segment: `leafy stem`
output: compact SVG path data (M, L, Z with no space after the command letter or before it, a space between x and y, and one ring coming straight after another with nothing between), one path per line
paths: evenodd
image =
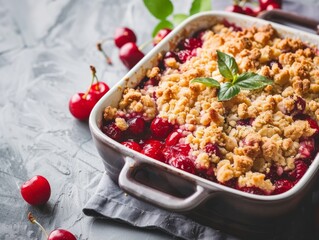
M188 13L184 14L177 13L173 15L174 10L174 6L171 0L143 0L145 6L148 10L155 18L159 20L159 22L154 28L152 32L153 38L157 33L157 32L163 28L168 28L172 29L175 26L179 24L187 18L192 15L203 11L207 11L211 10L211 0L193 0L190 8Z
M241 74L238 73L238 66L234 57L217 50L217 55L218 59L217 61L218 67L220 74L228 81L221 84L216 80L212 78L196 78L191 81L191 83L201 83L209 87L214 87L219 89L218 94L218 101L225 101L229 100L235 96L239 94L240 90L254 90L262 88L268 85L270 85L274 82L266 77L253 72L245 72Z

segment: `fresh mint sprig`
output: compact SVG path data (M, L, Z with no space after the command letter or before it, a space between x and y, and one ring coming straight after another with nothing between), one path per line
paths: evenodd
M235 59L231 56L222 52L217 50L217 55L218 59L217 61L218 67L220 74L228 81L221 84L216 80L212 78L196 78L191 81L191 83L198 82L196 83L201 83L209 87L219 88L218 95L218 101L225 101L229 100L235 96L239 94L240 90L254 90L262 88L268 85L270 85L274 82L266 77L253 72L245 72L239 75L238 72L238 66Z
M152 38L156 35L159 30L166 28L172 29L183 21L187 18L192 15L203 11L207 11L211 10L211 0L193 0L189 13L179 13L173 14L174 10L174 6L171 0L143 0L145 6L148 10L155 18L159 20L158 24L154 28L152 32Z

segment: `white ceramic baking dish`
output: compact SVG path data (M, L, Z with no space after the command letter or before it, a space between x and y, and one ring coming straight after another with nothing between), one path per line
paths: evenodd
M225 19L230 22L242 27L246 27L254 25L258 26L267 25L271 22L238 14L215 11L195 15L188 19L175 29L153 49L114 87L96 104L90 116L89 124L93 139L107 171L125 192L158 206L173 211L186 212L195 208L207 200L218 197L234 208L244 213L266 217L282 214L292 209L302 198L313 183L319 168L319 157L317 156L302 179L290 190L282 194L269 196L254 195L221 185L183 171L150 158L132 150L109 138L100 130L103 110L107 106L117 106L125 87L135 87L143 77L148 69L156 65L158 53L173 50L180 39L188 36L198 30L208 28ZM298 38L313 44L319 44L319 37L302 31L271 23L281 36L285 37Z

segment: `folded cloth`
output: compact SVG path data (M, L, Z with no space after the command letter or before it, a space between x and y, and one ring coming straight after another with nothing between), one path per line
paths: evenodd
M111 179L106 173L104 173L95 193L87 203L83 211L86 215L95 217L112 219L126 223L139 228L158 229L177 237L188 240L199 239L230 240L241 239L238 237L228 234L233 231L241 235L242 239L279 239L300 240L304 239L309 240L314 239L318 239L318 230L314 224L314 208L319 205L319 181L315 187L313 193L310 193L296 210L284 218L271 220L258 223L241 224L232 222L232 219L226 219L222 220L224 225L228 225L226 232L214 229L210 227L199 224L190 217L180 214L166 211L158 208L152 205L141 201L124 193ZM214 216L208 209L204 209L213 218L222 216ZM249 235L242 235L248 228L250 232ZM272 234L265 236L268 233Z
M105 172L101 179L96 192L88 202L83 210L84 213L89 216L109 218L125 222L136 227L147 228L154 228L162 230L174 236L189 240L198 239L222 239L233 240L237 238L206 226L200 224L183 215L163 210L149 204L136 199L124 193L111 179Z
M207 226L202 225L193 220L188 216L166 211L132 197L124 193L110 178L107 174L104 174L95 193L88 202L83 210L86 215L90 216L114 219L141 228L152 228L159 229L174 236L185 239L199 239L229 240L238 238ZM318 231L316 234L316 228L313 224L314 208L319 205L319 187L317 186L313 194L310 194L297 210L287 219L281 225L279 220L273 224L274 236L270 239L289 239L294 240L305 239L318 239ZM308 6L300 4L291 0L283 1L285 10L293 11L298 9L298 13L310 17L315 16L319 7Z

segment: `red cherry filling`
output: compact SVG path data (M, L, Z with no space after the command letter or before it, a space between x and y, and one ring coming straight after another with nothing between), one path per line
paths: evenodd
M164 157L166 161L168 164L180 169L194 174L195 172L195 167L194 163L188 155L189 155L190 147L188 144L176 144L178 145L170 146L166 146L163 150Z
M214 154L219 157L221 157L221 153L219 148L217 144L209 143L205 146L205 148L206 152L210 154Z
M280 194L285 192L291 189L294 185L291 181L284 179L280 179L275 182L275 191L274 189L273 194Z
M234 29L232 30L236 32L238 31L242 31L242 28L233 23L231 23L225 19L223 21L224 26L230 28Z
M127 122L129 126L128 130L133 134L136 135L142 134L144 132L145 128L145 120L141 117L136 117L128 120Z
M104 134L105 134L114 140L118 141L122 141L121 140L123 136L123 132L118 128L114 122L110 123L102 127L102 130Z
M251 126L254 120L254 118L245 118L247 119L243 119L237 120L236 124L237 122L237 125L244 126Z
M302 114L304 112L306 105L306 103L304 99L298 96L297 95L297 99L295 101L293 112L295 114Z
M315 129L316 130L315 134L316 136L319 132L319 126L317 122L318 121L316 121L313 119L309 117L309 118L306 119L308 122L311 128Z
M159 81L158 80L157 78L150 78L146 77L139 83L138 87L141 89L142 89L146 86L158 86Z
M214 167L209 167L208 169L202 168L204 169L196 169L196 173L197 175L207 179L214 182L218 182L217 181L215 174Z
M178 48L182 50L191 50L199 48L202 46L202 40L197 38L187 38L183 40L179 43Z
M122 142L121 144L129 148L138 152L141 152L142 150L141 146L137 143L132 141L124 141L126 142Z
M254 194L261 195L265 195L265 191L264 191L261 189L257 187L237 187L238 190L249 193Z
M203 43L203 37L204 35L207 31L207 29L202 29L194 33L193 37L194 37L201 40Z
M159 82L156 78L151 78L145 82L143 87L148 86L157 86Z
M168 120L162 118L156 117L152 122L150 128L152 133L155 138L163 139L166 138L173 129L174 127L170 122L169 124Z
M177 54L171 51L168 52L166 52L165 56L164 54L164 59L173 58L177 61L179 60L178 56L176 55Z
M153 45L155 46L169 34L172 30L167 28L163 28L165 29L161 29L156 35L153 40Z
M266 175L266 179L270 179L272 182L281 178L284 172L283 173L283 168L280 166L276 166L272 165L270 168L270 170Z
M276 60L272 60L268 62L267 64L271 69L275 63L276 64L277 64L280 69L284 68L283 67L281 63Z
M150 157L160 161L163 162L165 161L164 154L163 156L162 150L164 146L164 145L161 141L155 140L147 140L144 144L143 148L141 152L143 154Z
M177 53L178 57L180 62L183 63L184 63L188 60L193 56L196 56L196 52L194 53L190 50L182 50L178 52Z
M170 165L171 165L177 168L193 174L195 173L195 167L193 162L190 158L186 157L182 159L180 158L176 158L171 161L170 160Z
M315 142L313 138L309 138L309 139L304 140L299 143L300 146L299 149L300 158L303 159L310 159L313 155L315 151Z
M182 136L182 133L177 130L178 131L175 131L169 134L168 137L167 137L165 142L166 146L173 146L177 144L178 144L179 141Z
M308 165L304 162L301 160L296 160L295 163L295 168L291 173L290 171L289 175L295 183L299 181L306 172L308 168Z

